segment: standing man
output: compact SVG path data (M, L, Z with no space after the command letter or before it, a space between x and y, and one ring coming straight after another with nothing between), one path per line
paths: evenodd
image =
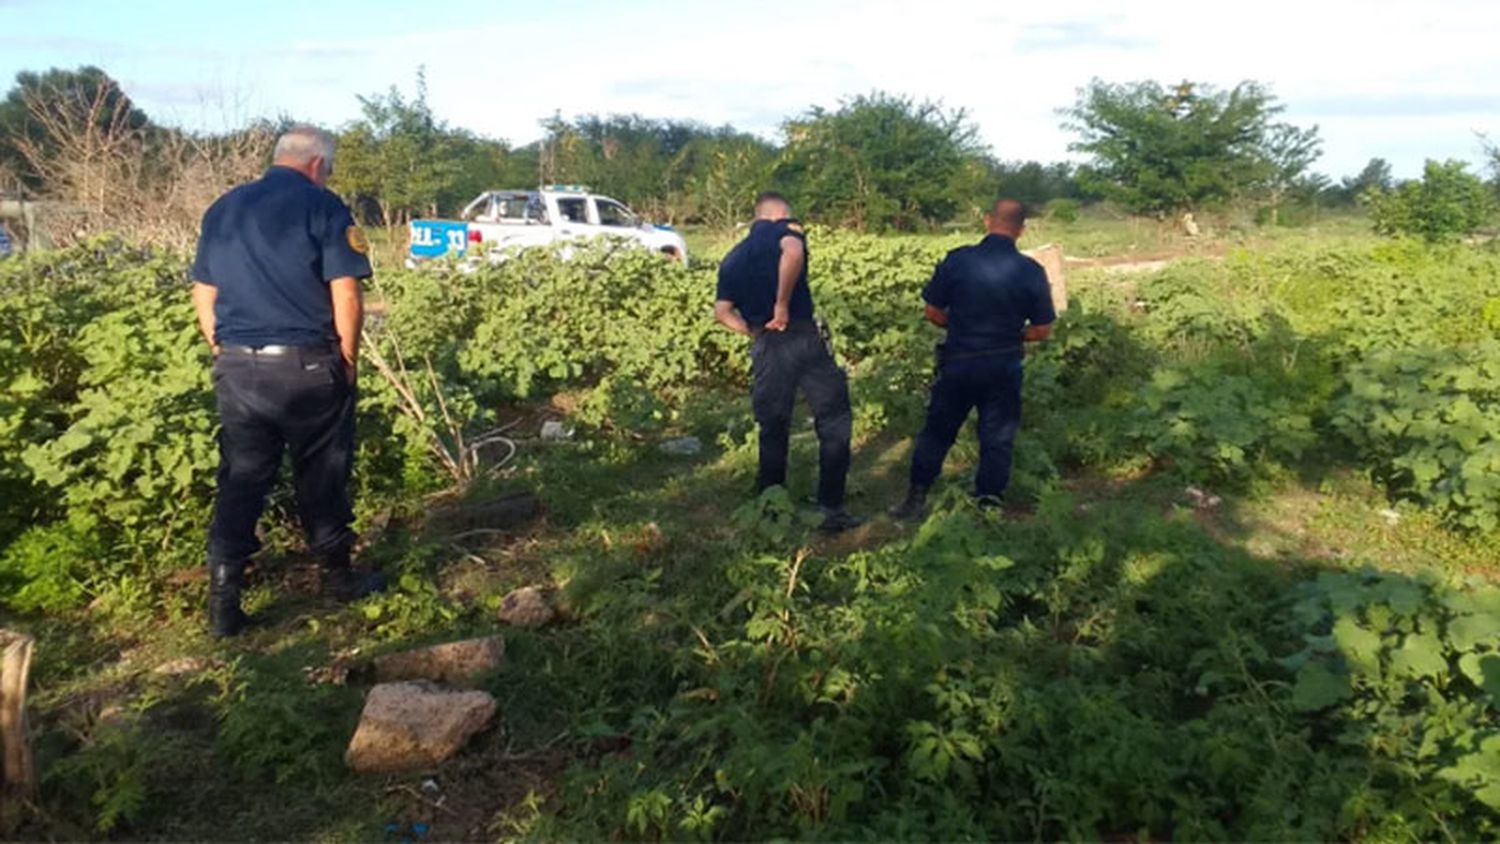
M245 563L261 547L254 531L286 450L290 452L300 519L310 548L320 561L323 594L348 602L384 587L381 576L355 574L349 563L355 537L348 486L354 454L356 379L363 310L360 280L372 275L367 242L344 203L325 187L334 167L334 138L318 128L296 127L283 134L274 145L273 165L260 180L235 188L216 201L204 215L193 273L192 295L200 329L214 351L213 379L220 422L220 462L207 554L210 577L208 617L213 636L237 635L249 621L239 606Z
M907 498L891 512L898 519L920 518L925 512L926 494L941 472L943 462L971 409L977 407L980 460L974 493L984 505L997 503L1007 486L1011 470L1014 439L1021 420L1023 343L1047 340L1055 315L1046 273L1036 261L1018 252L1016 242L1025 230L1026 210L1020 202L1001 198L984 217L988 234L979 244L952 250L938 267L923 292L926 319L947 331L946 341L938 346L938 361L926 422L915 443Z
M757 491L785 484L791 426L797 390L801 389L814 415L819 448L818 503L824 517L819 530L837 533L862 523L844 510L845 483L851 457L852 417L846 375L835 362L819 325L815 322L813 304L807 282L807 248L802 228L791 216L790 204L779 194L765 191L756 198L753 223L746 238L731 250L720 264L714 318L731 331L752 337L752 408L759 427L759 467Z

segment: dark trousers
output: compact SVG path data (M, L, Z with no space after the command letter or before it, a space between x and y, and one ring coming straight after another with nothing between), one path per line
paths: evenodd
M1021 419L1022 360L1002 355L950 360L940 364L932 388L926 421L916 441L911 470L911 484L929 488L939 476L944 461L971 409L978 408L978 433L980 448L980 463L976 479L975 495L1000 496L1007 487L1011 471L1014 441Z
M790 436L796 393L801 389L813 413L819 446L818 503L826 508L842 508L851 454L852 415L846 375L832 357L815 322L793 322L784 332L760 332L752 347L752 406L759 429L759 489L785 484Z
M319 555L339 551L354 543L353 516L348 489L354 454L354 411L356 394L337 349L303 349L275 357L225 350L214 363L213 379L220 421L217 491L208 542L209 559L227 562L242 561L260 549L255 530L285 453L289 451L300 518L310 548Z

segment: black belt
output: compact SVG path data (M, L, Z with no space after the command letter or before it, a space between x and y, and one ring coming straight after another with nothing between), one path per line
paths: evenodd
M306 353L334 353L334 348L332 344L313 345L304 346L300 345L289 345L272 344L259 346L229 345L221 345L219 349L220 354L229 354L278 357L296 355Z

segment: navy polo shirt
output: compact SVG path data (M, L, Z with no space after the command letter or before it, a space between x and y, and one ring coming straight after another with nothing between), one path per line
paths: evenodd
M753 328L759 328L772 318L779 280L780 244L783 237L792 236L802 241L804 246L804 262L789 302L790 319L795 321L812 320L814 313L813 304L807 282L808 257L805 236L795 220L758 220L753 223L746 238L734 247L720 263L716 296L718 300L732 302L744 320Z
M272 166L260 180L234 188L214 203L204 215L191 278L217 288L215 307L215 341L221 344L249 345L319 345L337 341L328 282L341 277L368 278L372 273L366 240L357 227L348 208L337 196L291 168Z
M948 321L945 354L949 356L986 355L994 354L1021 357L1023 344L1023 330L1028 325L1051 324L1056 318L1045 270L1036 261L1020 253L1012 238L991 234L975 245L958 248L950 252L937 268L922 294L926 302L946 312Z

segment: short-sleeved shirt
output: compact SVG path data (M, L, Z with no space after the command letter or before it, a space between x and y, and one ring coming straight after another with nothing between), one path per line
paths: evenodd
M805 237L795 220L758 220L753 223L747 236L726 255L720 263L716 299L732 302L744 320L753 328L761 327L772 318L778 286L782 239L787 236L797 237L805 245L803 266L789 301L789 318L794 321L811 320L815 314L807 280L808 258Z
M273 166L257 181L234 188L214 203L204 215L191 278L218 289L215 304L215 339L217 343L254 346L271 345L319 345L336 341L329 281L343 277L368 278L371 274L367 243L346 205L332 192L318 186L295 169Z
M975 245L958 248L950 252L940 264L922 294L927 303L945 311L947 316L947 338L944 353L949 356L988 355L1022 356L1023 332L1027 325L1051 324L1056 318L1045 270L1034 260L1020 253L1013 239L991 234Z

